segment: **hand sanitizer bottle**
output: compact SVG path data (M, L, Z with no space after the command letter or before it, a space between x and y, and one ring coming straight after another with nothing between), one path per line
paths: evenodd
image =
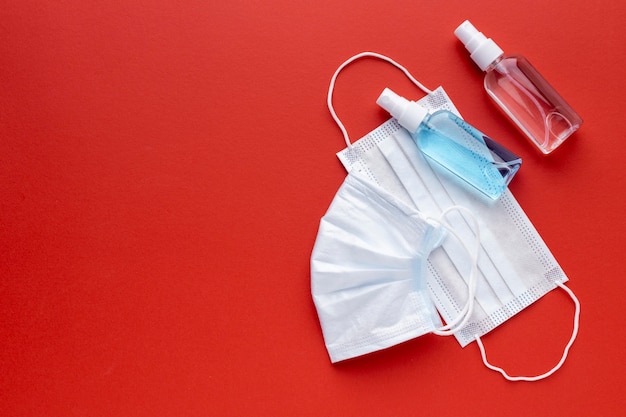
M505 56L502 51L492 39L488 39L469 22L465 21L454 32L457 38L462 41L475 63L485 72L484 86L487 92L492 98L517 125L528 138L545 154L552 152L582 125L582 119L565 101L531 64L523 56L517 55Z
M430 160L443 167L490 198L495 200L502 194L521 165L521 158L506 149L448 110L438 110L431 114L416 102L407 100L386 88L377 100L377 104L389 112L412 136L421 152Z

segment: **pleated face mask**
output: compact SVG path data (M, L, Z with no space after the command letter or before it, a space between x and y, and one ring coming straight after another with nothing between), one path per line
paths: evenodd
M442 241L442 229L425 220L420 213L399 201L385 191L354 174L347 177L321 221L318 235L311 258L312 292L331 361L336 362L388 347L433 331L441 323L428 293L425 272L427 255Z
M427 95L417 102L430 111L446 109L460 116L454 105L441 87L433 91L427 89L413 78L406 69L387 57L369 52L356 55L342 64L332 77L328 95L329 110L343 132L347 147L337 155L350 175L358 174L405 206L427 219L438 219L451 207L465 207L446 216L447 229L455 232L456 239L443 239L428 255L420 280L425 277L428 294L438 313L447 324L447 332L435 330L435 334L453 334L463 347L476 340L485 365L511 380L533 381L547 377L561 367L577 334L580 305L573 293L564 284L568 278L509 190L505 191L497 201L488 201L481 199L441 171L434 170L420 153L408 132L392 119L354 143L350 142L347 132L335 114L332 104L332 93L338 73L347 65L363 57L382 59L400 68ZM480 337L494 329L556 287L561 288L569 294L575 305L573 333L557 365L546 373L534 377L510 376L503 370L489 363ZM476 256L468 256L467 245L478 241ZM316 288L317 275L312 265L312 287ZM373 305L365 302L360 307L365 310ZM340 273L334 279L342 280Z
M430 332L446 332L448 327L441 327L441 322L428 293L426 269L428 255L445 239L445 219L430 219L354 172L348 175L321 221L318 234L311 258L312 292L331 361L335 362L383 349ZM472 252L466 248L467 255L472 258Z

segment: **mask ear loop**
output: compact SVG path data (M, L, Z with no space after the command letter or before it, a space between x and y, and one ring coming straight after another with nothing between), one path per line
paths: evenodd
M577 336L579 328L580 309L580 303L573 291L562 283L556 281L556 285L566 291L573 301L575 305L575 310L573 328L571 337L565 348L562 356L558 363L550 370L543 374L531 377L521 376L509 376L502 368L495 366L488 362L484 346L479 336L475 338L479 348L483 362L487 368L500 373L504 378L510 381L525 381L532 382L547 378L557 371L564 363L568 355L569 351Z
M470 319L474 309L478 274L478 259L480 251L480 228L477 220L472 211L462 206L452 206L444 211L441 215L439 219L431 219L440 224L460 242L470 258L472 265L470 275L468 279L468 298L467 302L456 318L450 322L436 330L433 333L440 336L448 336L453 335L464 327ZM472 220L474 232L476 236L476 246L472 252L463 240L445 220L445 216L452 211L458 211L467 213Z
M411 75L407 69L392 59L384 55L373 52L362 52L355 55L348 59L337 68L331 79L327 97L327 105L332 117L339 127L343 135L346 144L348 148L352 148L352 144L346 129L345 127L336 114L332 101L332 97L337 77L344 68L351 63L359 59L366 57L370 57L380 59L393 65L399 69L419 88L427 94L432 94L432 91L427 88Z
M468 301L457 317L451 322L433 332L435 334L442 336L446 336L453 335L464 327L469 320L473 312L475 300L475 295L477 283L478 263L478 259L480 248L480 231L478 223L472 212L466 208L461 206L452 206L443 212L439 219L430 219L442 225L445 229L459 240L470 257L472 262L472 266L470 276L468 280ZM488 368L499 373L506 379L510 381L525 381L532 382L544 379L550 376L562 367L578 334L581 307L579 301L571 289L557 281L555 284L566 292L570 297L574 303L575 307L572 335L564 349L562 357L556 365L550 370L540 375L530 377L524 376L511 376L503 369L491 364L487 359L485 348L479 336L475 337L484 365ZM470 251L466 244L460 237L448 224L445 220L445 216L450 212L455 210L458 211L463 211L469 214L475 230L476 240L476 247L474 252Z

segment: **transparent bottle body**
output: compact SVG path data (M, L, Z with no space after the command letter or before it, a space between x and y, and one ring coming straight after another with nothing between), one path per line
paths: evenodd
M504 56L487 68L484 83L485 89L492 98L515 123L528 138L545 154L550 153L560 145L582 125L582 118L576 113L532 65L523 56Z
M492 199L496 199L502 194L521 165L521 158L497 143L459 117L446 110L440 110L426 117L413 135L416 142L421 151L431 160L443 167L465 182Z

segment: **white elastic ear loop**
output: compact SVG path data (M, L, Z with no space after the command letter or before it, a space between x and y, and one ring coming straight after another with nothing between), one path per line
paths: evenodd
M527 381L531 382L540 380L549 377L559 369L564 363L568 355L569 351L577 336L579 328L580 306L580 302L574 294L573 291L560 282L556 282L557 285L568 293L575 305L574 325L571 337L565 348L562 356L557 365L547 372L543 374L531 377L521 376L510 376L501 368L493 365L488 362L484 346L479 336L475 338L481 353L482 360L487 368L499 372L505 378L510 381Z
M446 336L453 335L465 326L469 320L473 312L475 303L475 296L477 284L478 266L478 258L480 251L480 228L476 219L472 211L462 206L452 206L444 211L441 215L439 219L432 219L439 223L460 242L470 258L472 265L470 275L468 279L468 298L467 302L456 318L433 332L435 335ZM476 236L476 245L473 252L469 249L466 243L445 221L445 217L450 211L465 211L472 220L474 232Z
M393 65L399 69L419 88L427 94L432 94L432 91L427 88L411 75L407 69L392 59L384 55L373 52L362 52L355 55L348 59L337 68L331 79L328 92L327 103L331 115L339 127L344 137L345 142L348 148L353 147L348 134L343 124L339 119L333 107L332 98L335 84L339 73L349 64L361 58L368 57L378 58Z

